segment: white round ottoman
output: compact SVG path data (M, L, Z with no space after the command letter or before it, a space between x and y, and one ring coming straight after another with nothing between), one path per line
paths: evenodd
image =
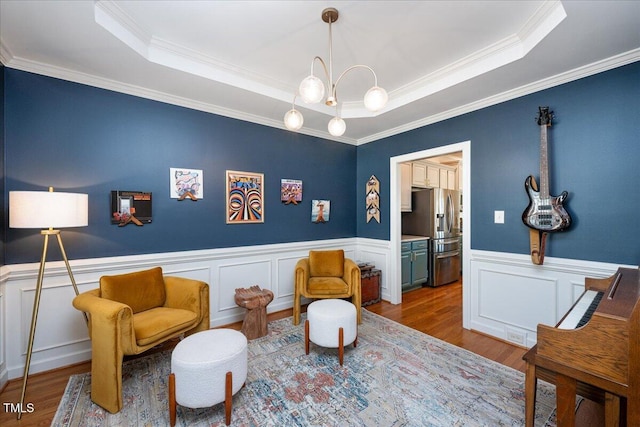
M171 360L171 373L169 379L169 405L171 426L175 426L176 410L176 403L189 408L200 408L213 406L225 401L225 417L226 425L230 425L232 402L232 396L240 390L246 381L247 371L247 340L244 334L238 331L230 329L212 329L191 335L178 343L172 353Z
M312 302L307 308L307 319L305 322L305 349L307 356L309 353L309 343L310 341L319 346L331 348L338 348L339 362L343 366L344 350L344 346L353 343L355 348L357 345L357 312L355 306L351 303L344 300L336 299L325 299Z

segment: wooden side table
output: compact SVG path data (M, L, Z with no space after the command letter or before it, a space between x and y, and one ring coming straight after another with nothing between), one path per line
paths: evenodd
M361 294L362 306L370 305L381 301L381 284L380 280L381 276L381 270L375 269L374 264L363 264L359 265L361 272Z
M258 286L252 286L249 288L239 288L235 290L235 301L238 306L248 309L244 319L241 331L249 340L262 337L268 334L268 329L266 313L266 306L273 300L274 296L273 292L267 289L262 289Z

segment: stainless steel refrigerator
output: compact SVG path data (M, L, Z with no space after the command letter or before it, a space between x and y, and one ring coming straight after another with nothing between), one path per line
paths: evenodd
M412 212L402 213L402 234L430 237L429 254L429 279L427 285L432 286L438 286L457 281L461 276L460 214L460 191L441 189L437 188L414 191L412 195Z

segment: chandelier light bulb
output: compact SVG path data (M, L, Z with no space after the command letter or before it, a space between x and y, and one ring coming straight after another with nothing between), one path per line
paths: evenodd
M369 89L365 95L364 100L365 107L370 111L375 112L381 110L386 104L388 100L388 96L387 92L382 87L375 86Z
M310 104L314 104L320 102L323 98L325 93L325 89L324 84L319 78L313 75L310 75L303 80L300 84L299 88L299 92L304 102Z
M284 121L286 128L292 131L296 131L303 127L302 126L304 121L302 114L298 110L292 109L286 113L284 117Z
M329 53L328 64L319 55L312 58L310 75L303 79L294 98L292 110L286 113L284 119L286 128L290 130L297 130L302 127L303 119L301 114L295 110L295 98L299 95L306 104L316 104L323 100L327 106L336 108L336 116L331 119L328 124L328 131L333 136L342 136L346 130L346 123L339 115L337 88L343 77L349 72L355 69L364 69L371 73L375 85L367 91L364 97L364 104L368 111L375 112L382 110L388 102L388 93L382 88L377 86L378 79L375 72L370 66L363 64L353 65L347 68L334 80L333 73L333 48L332 25L338 21L339 14L337 9L330 7L324 9L321 15L322 21L328 24L329 34ZM324 81L314 75L315 62L319 62L326 78Z
M329 121L328 126L328 130L331 135L336 136L341 136L345 133L346 129L346 125L345 121L341 118L336 116Z

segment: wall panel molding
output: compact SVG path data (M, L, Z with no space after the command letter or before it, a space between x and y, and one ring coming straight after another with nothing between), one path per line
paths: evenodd
M464 278L464 286L469 286L471 309L470 328L524 347L531 347L536 343L538 323L555 325L584 291L584 277L602 278L612 276L619 267L634 267L622 265L546 257L543 265L533 265L528 255L524 255L473 250L471 254L471 278Z
M270 313L293 307L293 269L298 259L308 255L308 250L343 248L348 257L356 257L356 238L326 240L193 251L79 260L69 261L80 292L98 288L100 276L120 274L161 266L164 274L190 278L207 282L210 287L210 305L211 327L218 327L244 319L245 309L236 306L234 298L236 288L256 285L274 291L274 299L267 309ZM73 308L72 301L75 296L65 265L61 262L47 262L46 267L30 372L32 374L88 360L91 356L90 343L82 314ZM0 382L22 376L39 265L38 263L0 266L0 325L4 325L0 346Z
M162 265L165 274L191 278L208 282L210 286L210 304L211 326L215 328L244 319L244 310L234 304L235 288L257 285L274 291L274 299L267 308L268 313L289 309L293 306L293 270L298 259L306 257L311 249L344 249L346 256L358 261L374 263L382 272L382 299L389 300L389 283L392 249L389 241L360 238L341 239L173 253L80 260L71 261L74 276L81 292L96 288L102 275L120 274ZM535 345L536 324L544 321L556 322L581 293L585 277L609 277L620 265L551 258L547 258L543 266L532 265L528 256L513 254L472 250L464 256L470 258L470 277L463 277L463 285L470 296L471 313L470 328L524 346ZM40 372L89 360L91 352L86 326L80 313L71 304L74 293L63 262L50 262L46 266L41 304L30 373ZM3 328L0 343L0 383L22 376L33 298L38 269L38 263L0 266L0 324Z

